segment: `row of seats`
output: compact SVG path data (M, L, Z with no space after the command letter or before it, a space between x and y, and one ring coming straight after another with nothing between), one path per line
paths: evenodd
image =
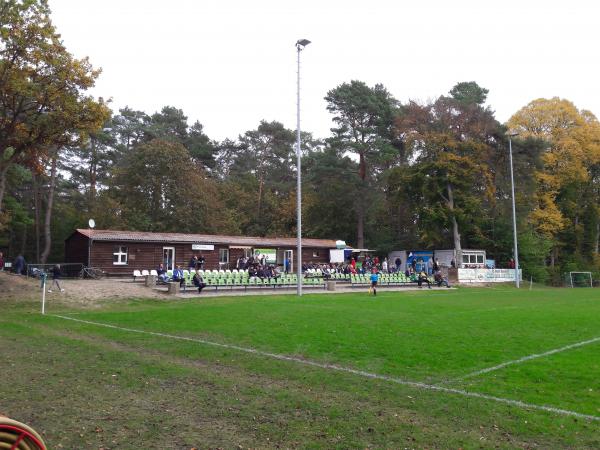
M211 286L217 289L220 287L229 287L233 289L235 287L242 287L246 289L249 287L289 287L296 286L297 282L297 274L284 274L276 278L261 278L249 276L247 271L230 272L208 271L204 271L198 270L207 286ZM303 285L316 287L319 286L324 286L324 279L317 276L303 279ZM183 270L185 286L193 286L194 271ZM144 277L150 275L158 276L156 270L146 271L135 270L134 273L134 281L139 277ZM168 270L167 274L170 280L172 277L173 271Z
M397 285L404 285L418 282L417 281L417 276L415 275L408 277L404 274L398 273L400 274L380 274L378 282L379 285L386 285L390 286ZM370 274L363 275L351 275L351 283L353 287L356 286L370 285L371 283ZM428 277L430 283L434 283L433 277Z

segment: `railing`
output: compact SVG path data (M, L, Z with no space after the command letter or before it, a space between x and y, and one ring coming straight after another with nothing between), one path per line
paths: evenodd
M62 278L78 278L84 266L83 264L79 263L60 263ZM57 264L55 263L53 264L27 264L27 276L32 277L39 278L41 273L49 273L52 268Z

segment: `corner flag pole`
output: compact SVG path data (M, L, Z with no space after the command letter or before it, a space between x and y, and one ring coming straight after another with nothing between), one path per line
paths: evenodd
M46 281L46 273L42 273L41 278L42 298L42 310L41 312L44 316L45 312L45 307Z

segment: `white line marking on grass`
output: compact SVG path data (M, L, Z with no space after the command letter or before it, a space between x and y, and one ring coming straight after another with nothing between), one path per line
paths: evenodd
M591 339L568 345L559 348L553 349L543 353L529 355L518 359L507 361L492 367L490 367L475 371L449 381L447 382L454 382L463 380L498 370L511 365L517 364L555 354L594 343L600 342L600 336L595 338Z
M279 360L293 362L322 369L338 371L373 379L386 381L419 389L454 394L467 397L488 400L525 409L531 409L600 422L600 416L589 415L553 407L528 403L516 400L508 399L480 393L411 381L331 364L323 363L286 355L272 353L250 348L229 344L215 342L202 339L136 329L79 319L66 316L48 314L50 316L81 323L135 333L149 335L171 339L198 343L210 346L224 348L271 358Z

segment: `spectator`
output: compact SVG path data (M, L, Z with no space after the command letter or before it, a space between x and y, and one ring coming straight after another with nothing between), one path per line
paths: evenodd
M382 263L382 270L384 273L388 273L388 263L387 258L385 258Z
M434 266L433 262L433 258L431 256L427 261L427 271L428 275L431 275L433 272L433 266Z
M52 288L53 288L55 284L56 286L60 292L64 292L65 290L64 289L60 287L59 280L60 279L62 274L60 265L56 264L51 270L53 276L53 280L51 285L49 289L48 290L49 293L52 293Z
M416 268L417 262L415 257L414 256L411 262L412 271L415 272L416 272Z
M423 283L427 283L429 289L431 289L431 284L425 271L421 271L418 276L417 282L420 289L421 288Z
M189 262L189 271L191 272L196 270L198 262L198 257L195 255L193 255Z
M200 269L204 269L205 259L205 258L201 253L200 256L198 258L197 268Z
M438 287L440 287L444 285L448 288L450 288L449 282L448 282L447 278L444 278L440 270L437 270L434 275L434 280Z
M26 262L24 258L20 253L15 259L14 264L14 271L17 275L21 275L26 266Z
M198 288L198 292L201 293L202 289L207 286L200 274L198 269L196 269L192 280L194 285Z
M4 253L0 252L0 270L1 272L4 268L4 259L3 254Z
M157 269L157 273L159 281L166 283L168 280L168 276L163 264L161 263Z
M176 282L179 281L180 285L180 289L181 287L185 288L185 280L183 270L182 270L180 265L177 265L176 268L173 273L172 280L172 281Z
M452 268L456 268L456 263L454 258L452 259L450 264Z
M438 258L435 258L433 264L433 269L434 273L440 271L439 261Z
M350 264L352 268L353 268L355 272L356 270L356 260L353 258L351 258Z
M400 269L402 262L400 258L398 256L395 260L396 271L398 272Z

